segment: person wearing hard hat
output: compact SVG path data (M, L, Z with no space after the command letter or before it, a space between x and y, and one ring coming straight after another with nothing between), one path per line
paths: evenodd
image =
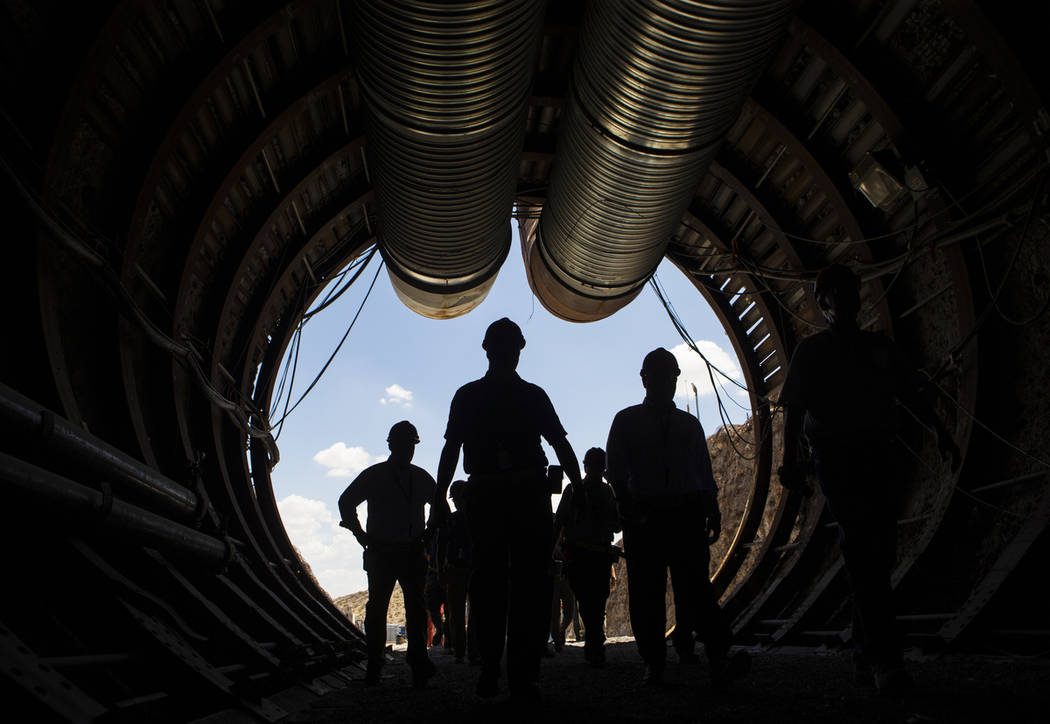
M420 467L411 464L419 437L415 426L406 420L391 426L387 440L390 452L388 460L371 466L360 473L339 497L338 506L342 518L340 525L350 530L364 549L363 560L368 579L368 601L366 605L365 632L368 655L365 684L376 685L380 680L386 637L386 621L389 602L395 583L400 583L403 592L406 619L407 659L412 671L413 686L421 689L437 670L427 656L426 630L427 620L424 598L424 580L426 567L424 506L433 503L436 485L432 476ZM367 530L361 525L356 508L366 501L368 505Z
M729 657L732 633L709 578L709 547L721 534L721 514L704 430L697 418L675 407L673 400L680 370L674 354L660 347L645 356L640 374L645 393L643 402L620 411L612 421L607 444L607 478L614 489L620 510L628 580L630 619L637 646L646 667L643 681L650 686L662 683L666 654L666 575L669 568L676 593L676 604L684 609L678 619L704 643L713 684L720 690L748 670L749 658L743 650Z
M525 340L518 325L504 317L488 326L482 345L489 361L486 375L459 388L452 401L438 471L438 496L434 509L435 521L443 524L449 512L445 497L462 453L467 482L468 512L475 549L475 568L470 590L472 614L475 618L482 666L476 692L480 698L492 698L499 693L500 664L505 644L507 652L507 677L512 697L533 705L539 698L538 682L540 662L547 641L552 587L550 575L553 522L546 460L540 437L549 442L571 483L580 482L579 464L550 399L541 387L522 380L515 371Z
M857 683L875 685L885 693L910 687L911 679L903 666L900 638L895 630L891 576L896 556L896 509L900 491L894 489L893 460L898 456L896 407L898 400L936 431L940 451L957 467L960 452L947 429L920 392L922 382L893 341L882 334L861 330L857 320L861 307L859 278L843 264L833 264L819 273L813 289L827 328L800 341L791 358L779 398L785 415L783 463L778 472L783 487L809 495L804 447L808 448L828 508L837 521L844 565L853 593L853 641Z
M605 666L605 642L604 623L607 600L610 592L613 536L621 529L613 490L604 480L606 457L604 449L593 447L586 452L583 459L585 477L580 490L568 485L561 498L555 520L555 530L560 531L567 579L576 600L579 614L586 632L584 651L585 660L594 667Z

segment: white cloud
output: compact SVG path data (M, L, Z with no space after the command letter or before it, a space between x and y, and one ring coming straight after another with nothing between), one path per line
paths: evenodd
M350 532L338 525L339 518L334 509L334 500L331 508L327 502L302 497L294 494L278 501L277 505L289 539L312 570L320 585L333 598L367 589L367 576L362 568L361 549Z
M671 349L678 362L681 372L679 376L675 397L688 402L693 402L694 396L691 385L695 385L700 396L710 396L714 394L706 364L703 359L686 344L682 343ZM734 354L723 349L715 342L708 340L700 340L696 343L698 348L712 364L734 379L743 382L743 376ZM736 385L722 377L717 371L711 370L716 382L730 394L739 389Z
M387 396L379 399L380 404L384 405L391 404L406 408L412 407L413 392L395 383L385 388Z
M327 476L334 477L348 478L356 475L369 466L385 459L385 457L372 455L362 447L358 446L348 447L342 442L338 442L318 452L313 457L314 461L328 468Z

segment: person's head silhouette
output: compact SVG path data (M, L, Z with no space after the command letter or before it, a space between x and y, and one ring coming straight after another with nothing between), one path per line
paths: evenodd
M596 447L592 447L584 455L583 462L585 474L589 477L596 477L600 479L603 476L606 469L606 454L603 449Z
M490 365L490 370L499 371L513 371L517 366L521 350L525 345L525 340L518 325L508 318L504 317L490 324L486 331L482 346L486 352Z
M640 373L643 385L646 390L646 398L652 402L667 403L671 402L674 396L680 371L675 355L661 347L652 351L645 356Z
M846 330L855 328L857 324L857 316L860 310L860 280L853 271L841 264L833 264L819 273L814 284L814 292L821 312L830 327L834 330Z
M451 484L449 491L449 496L455 505L457 510L463 510L466 502L467 484L465 480L457 480Z
M389 431L387 440L390 453L390 461L398 466L406 466L413 460L415 445L419 443L418 432L413 424L406 420L395 423Z

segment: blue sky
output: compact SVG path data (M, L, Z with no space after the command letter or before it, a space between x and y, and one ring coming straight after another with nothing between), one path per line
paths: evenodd
M505 315L520 325L527 341L518 369L520 376L546 389L579 459L592 446L604 447L611 419L622 408L640 402L644 394L638 373L644 354L660 345L675 352L682 370L676 403L683 409L694 406L690 382L700 390L700 418L708 436L721 425L703 361L683 344L654 292L648 286L632 303L606 320L578 325L557 319L535 301L527 283L515 224L511 251L488 297L476 310L453 320L432 320L413 313L397 299L384 268L346 343L313 391L288 418L278 440L281 458L272 475L275 494L289 536L328 593L335 597L366 589L360 548L349 532L339 527L336 500L360 469L387 457L386 436L391 424L406 418L414 423L421 437L413 462L435 475L451 398L458 387L485 374L487 363L481 343L487 325ZM354 316L379 263L378 255L349 291L305 326L300 350L293 402L320 370ZM739 378L739 365L718 319L685 276L665 260L656 274L685 326L711 361ZM747 417L739 405L726 401L735 423ZM730 384L737 402L747 405L746 397ZM364 505L358 512L366 520Z

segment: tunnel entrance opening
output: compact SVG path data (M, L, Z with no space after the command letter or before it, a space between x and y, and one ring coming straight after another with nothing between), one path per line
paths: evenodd
M647 289L627 308L600 323L572 324L556 319L535 302L517 255L507 261L488 298L477 310L457 319L437 321L422 317L405 308L384 278L378 255L363 270L364 255L319 294L311 309L323 308L323 313L306 312L306 323L288 338L269 405L282 457L269 478L287 535L323 589L336 600L366 588L360 548L348 531L339 527L335 501L348 483L365 467L386 458L385 432L399 419L410 419L421 432L414 463L435 474L450 400L457 387L484 374L486 362L480 342L487 324L504 315L520 323L527 341L518 370L521 377L547 390L579 459L589 447L604 447L611 418L622 408L640 402L644 395L638 372L643 355L660 345L674 352L682 371L675 397L676 406L699 416L709 440L724 514L723 534L712 550L712 575L720 569L733 545L753 562L756 552L736 539L746 510L753 505L764 510L760 536L768 530L780 496L753 502L757 453L751 404L737 342L729 338L720 320L681 271L666 261L655 275L662 294L685 331L691 333L702 358L681 338L655 289ZM328 361L335 345L356 318L344 345L299 407L294 407ZM723 586L723 592L749 572L747 562ZM336 292L351 274L361 275L345 293ZM544 445L548 460L555 462L554 452ZM460 466L456 479L466 477Z

